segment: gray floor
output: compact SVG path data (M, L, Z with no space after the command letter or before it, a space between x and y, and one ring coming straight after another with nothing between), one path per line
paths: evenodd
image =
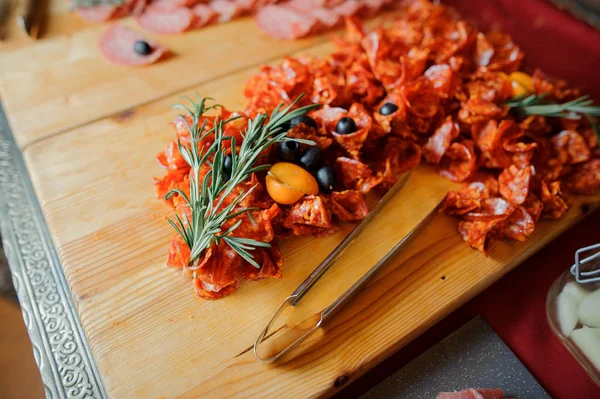
M463 326L413 361L380 383L360 398L365 399L414 399L435 398L437 393L457 391L469 388L502 388L507 397L519 399L545 399L550 397L513 353L486 322L478 316Z

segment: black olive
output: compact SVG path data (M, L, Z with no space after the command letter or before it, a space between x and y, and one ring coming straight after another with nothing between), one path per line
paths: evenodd
M223 170L226 175L230 175L232 170L232 159L231 155L227 155L224 159L223 164Z
M152 49L150 45L146 42L141 40L140 41L136 41L134 44L134 51L138 54L144 56L148 55L152 53Z
M280 160L293 163L297 162L300 156L300 146L298 142L293 140L288 141L283 141L279 143L278 150L278 156Z
M317 170L315 176L317 181L321 192L327 193L331 192L334 188L336 184L336 176L335 172L333 168L329 166L324 166Z
M303 153L299 160L300 165L305 169L309 171L313 171L317 169L321 165L322 159L322 151L316 147L310 147Z
M309 127L316 129L318 128L317 125L316 121L312 118L306 115L300 115L290 120L290 128L292 128L300 124L303 124Z
M389 102L387 103L386 103L380 108L379 113L382 115L389 115L397 111L399 107L394 104Z
M357 129L356 123L353 119L348 117L343 117L345 118L340 119L337 124L336 127L336 132L339 134L349 134L354 133Z

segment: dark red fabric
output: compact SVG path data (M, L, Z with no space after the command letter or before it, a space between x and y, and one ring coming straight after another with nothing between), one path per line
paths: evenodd
M489 288L427 331L421 336L377 366L336 396L336 398L356 397L396 371L465 323L480 314L485 319L554 399L593 399L600 398L600 387L594 383L575 359L551 330L546 318L546 295L553 281L572 264L575 251L582 247L600 242L600 211L597 211L579 224L563 234L554 241Z
M568 13L563 11L547 0L447 0L442 3L453 6L472 23L484 30L498 28L510 34L525 53L525 69L530 71L537 67L542 68L546 73L566 79L570 82L583 88L585 92L600 100L600 80L597 76L598 66L600 62L600 32Z
M388 376L478 314L482 315L550 394L555 399L585 399L600 398L600 389L587 375L583 369L550 330L545 313L545 298L551 283L572 264L574 253L578 248L600 242L600 212L596 212L525 262L490 288L439 323L341 392L337 397L354 397L365 391ZM447 0L442 3L456 7L460 13L481 28L487 30L497 27L510 34L526 54L525 67L530 71L536 67L542 68L545 72L565 79L582 88L584 92L600 100L600 81L597 67L600 63L600 32L558 8L546 0Z

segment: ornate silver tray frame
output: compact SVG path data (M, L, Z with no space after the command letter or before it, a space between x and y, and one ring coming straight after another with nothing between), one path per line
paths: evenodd
M25 321L33 347L34 356L40 370L47 398L104 398L106 395L66 281L21 154L14 141L3 109L0 103L0 233Z

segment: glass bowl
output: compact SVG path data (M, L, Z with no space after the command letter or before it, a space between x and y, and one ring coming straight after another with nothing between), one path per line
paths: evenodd
M600 366L596 367L579 346L575 343L571 337L566 335L561 328L558 316L558 297L568 284L570 285L568 289L576 290L581 289L590 292L600 289L600 283L585 283L583 284L577 283L575 277L567 270L557 278L551 287L548 293L546 303L546 308L547 318L551 328L555 334L578 361L586 371L596 384L600 385ZM574 330L585 328L578 320ZM600 313L600 307L596 310Z

